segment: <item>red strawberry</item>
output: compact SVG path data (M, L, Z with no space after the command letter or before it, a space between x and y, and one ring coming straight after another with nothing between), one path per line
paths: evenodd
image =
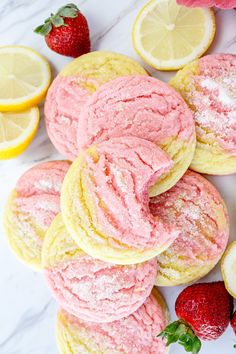
M236 311L235 311L232 316L231 321L231 326L236 336ZM236 344L235 343L234 348L236 348Z
M235 311L231 319L231 327L232 327L235 334L236 336L236 311Z
M45 20L44 24L37 27L34 31L39 34L43 35L49 48L58 53L64 55L73 57L77 57L90 51L90 45L89 30L87 20L79 10L75 4L69 4L65 6L60 8L56 14L51 14L51 16Z
M180 320L174 322L167 326L163 332L158 335L167 338L167 345L177 341L184 346L185 350L194 354L198 353L201 348L201 342L199 338L206 340L214 340L221 336L228 326L233 309L233 300L231 296L227 291L222 281L210 283L201 283L192 285L184 289L179 295L175 304L175 310L177 315Z

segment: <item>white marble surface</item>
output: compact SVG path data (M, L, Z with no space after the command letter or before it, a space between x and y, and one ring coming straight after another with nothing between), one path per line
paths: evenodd
M58 354L54 336L56 305L52 299L41 274L33 272L17 261L9 249L1 225L0 230L0 339L0 354ZM139 8L144 4L146 0L77 0L76 2L88 19L91 31L92 45L93 49L103 49L117 51L131 56L139 60L132 47L131 38L131 26ZM22 44L31 46L47 57L53 67L54 75L67 62L71 60L54 53L47 48L42 37L35 35L32 30L35 26L40 24L49 14L60 6L66 3L66 0L0 0L0 45L13 44ZM43 119L43 110L41 110L41 124L36 138L27 150L19 158L0 163L0 214L2 220L2 211L8 194L21 174L35 163L60 157L50 142L45 131ZM229 52L236 53L236 11L217 11L217 36L209 52ZM236 213L234 201L236 200L236 176L210 178L218 187L225 199L231 213L231 240L236 239ZM218 341L203 344L202 354L232 354L236 352L232 345L236 342L236 338L229 327L227 331ZM165 295L172 314L174 319L174 301L181 288L180 287L162 289ZM157 72L149 67L149 71L160 79L167 80L170 74ZM217 267L206 279L213 280L220 279L220 273ZM178 354L184 352L182 348L173 345L170 354Z

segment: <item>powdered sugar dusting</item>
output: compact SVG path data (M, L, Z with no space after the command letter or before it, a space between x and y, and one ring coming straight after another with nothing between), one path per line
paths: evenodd
M201 58L199 62L200 71L198 75L193 76L191 82L189 91L186 95L188 100L193 107L197 128L197 135L200 141L208 144L215 145L217 142L221 148L228 154L236 157L236 64L235 55L212 55Z
M59 192L61 189L61 183L54 184L50 179L46 180L45 179L41 179L37 181L35 181L35 188L44 191L49 191L53 189L54 191Z
M215 6L219 8L227 9L231 9L235 7L235 0L177 0L177 2L179 5L183 5L189 7L206 7L210 8Z
M227 214L222 200L215 188L206 180L198 174L193 172L188 171L180 181L169 191L161 195L151 199L150 208L153 214L162 217L168 223L174 224L181 230L181 234L165 252L158 256L160 271L174 281L180 280L186 276L187 272L196 271L196 267L200 271L201 267L212 266L217 263L223 252L226 246L229 234ZM190 278L189 281L194 280Z
M24 174L17 183L17 197L15 202L19 209L31 216L37 224L46 229L50 224L55 215L59 212L59 197L60 191L64 177L70 165L67 161L55 161L53 162L48 162L35 166Z
M48 134L52 142L58 150L69 159L74 160L78 155L79 150L77 147L77 128L80 118L82 112L90 95L94 92L104 83L117 77L135 74L146 75L145 71L138 63L127 57L116 53L96 52L92 52L83 57L79 57L66 66L62 73L58 75L48 90L45 106L45 118Z
M9 228L14 236L10 241L18 251L20 257L26 262L37 264L40 266L41 260L41 251L42 243L46 230L60 210L60 191L64 177L70 165L67 161L54 161L37 165L29 170L21 176L17 183L13 198L9 200L9 214L7 218L7 228Z
M142 353L157 354L165 354L167 350L165 343L162 339L157 337L157 333L161 332L167 324L168 320L166 316L166 309L164 303L161 303L161 300L155 297L156 292L153 292L146 300L142 306L132 314L119 320L108 323L101 323L85 322L70 315L64 311L59 316L59 333L61 337L64 348L71 348L73 351L80 345L84 346L88 352L105 353L113 354L120 353L127 353L138 354Z
M136 310L144 301L151 291L153 286L157 270L157 264L155 259L139 265L124 266L110 265L83 254L81 254L76 257L45 270L45 274L50 287L59 304L69 312L86 321L101 322L110 322L121 318L128 315Z
M118 247L126 252L130 250L142 256L140 249L144 252L153 249L153 255L161 249L166 248L177 236L178 232L169 225L167 226L159 219L153 218L148 207L148 186L169 170L172 162L166 153L153 143L143 139L125 136L127 137L113 138L97 145L94 153L96 158L91 158L90 151L85 152L82 159L75 162L70 169L68 177L65 182L63 192L63 217L74 230L76 239L79 245L85 242L92 243L102 260L104 257L104 248L102 244L106 243L113 253L117 252L119 258L121 252L117 251ZM87 240L82 239L81 228L87 232ZM78 177L82 182L78 184ZM80 219L79 225L75 222Z
M91 257L80 250L69 234L64 225L61 215L58 215L53 222L49 229L44 243L43 254L45 274L50 287L58 303L69 312L86 321L103 322L110 322L121 318L128 315L133 312L140 306L150 294L153 286L157 271L157 263L155 259L139 264L123 266L104 262Z
M222 82L217 82L217 81L211 78L206 78L200 81L200 84L202 88L207 88L207 90L212 91L216 91L217 94L220 101L223 105L229 106L233 106L235 103L235 99L231 93L230 90L231 86L236 88L236 81L235 83L236 78L231 77L230 80L227 76L227 78L222 78L224 79L220 81ZM225 86L227 87L225 89L224 85Z
M85 108L81 114L78 126L78 148L85 149L94 144L98 144L111 138L126 136L131 136L145 139L154 143L163 149L170 157L174 163L171 171L158 181L159 185L154 185L151 189L151 193L155 195L173 185L177 182L179 176L185 172L193 157L195 140L195 126L192 113L182 98L169 86L153 77L147 76L127 76L116 79L101 86L88 100Z

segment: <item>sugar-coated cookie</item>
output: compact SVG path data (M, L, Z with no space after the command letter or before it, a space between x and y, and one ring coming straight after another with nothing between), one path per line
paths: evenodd
M54 296L62 308L82 320L96 322L110 322L128 316L139 308L150 294L154 284L157 271L157 263L155 259L150 260L146 262L134 265L118 265L107 263L91 257L82 251L71 237L65 227L60 214L53 221L46 234L43 246L42 255L42 263L48 284Z
M57 320L57 325L56 329L58 346L60 354L151 354L166 354L168 350L165 343L162 338L156 336L164 329L168 322L169 318L167 307L163 299L155 288L152 293L138 310L129 316L119 320L109 323L102 323L84 322L69 314L63 310L59 310Z
M55 216L60 210L60 192L63 180L70 165L69 161L51 161L39 164L30 169L23 174L18 181L7 202L4 215L4 229L10 245L15 254L25 263L30 266L37 269L41 269L41 250L45 233Z
M112 52L96 51L81 56L68 64L64 68L59 74L50 87L47 96L45 104L45 116L47 131L52 142L59 152L61 152L67 159L74 160L78 153L76 133L77 135L77 127L81 112L82 112L89 96L99 88L104 83L120 76L132 75L136 74L143 75L147 75L146 71L134 60L124 55Z
M195 155L191 164L191 169L203 173L224 175L236 172L236 76L236 54L215 54L206 56L193 62L177 73L170 83L175 89L179 91L192 109L196 123L197 143Z
M227 9L235 8L236 6L236 0L177 0L177 2L179 5L183 5L189 7L210 7L208 8L215 6L220 8Z
M170 188L180 179L191 163L195 148L195 127L192 113L180 95L168 85L152 77L144 76L131 76L116 79L104 85L95 93L90 97L84 110L81 115L78 127L78 148L87 148L92 144L104 141L112 137L131 136L139 137L151 141L163 149L170 157L174 162L173 168L167 174L162 176L150 190L151 196L159 194Z
M96 145L81 153L71 166L67 174L62 187L61 200L62 217L68 230L80 248L93 257L109 262L120 264L132 264L142 262L152 258L167 248L180 233L170 225L165 225L161 219L153 217L149 209L148 188L159 178L172 167L172 162L166 153L153 143L143 139L132 137L123 137L121 138L114 138Z
M157 257L158 269L156 284L160 286L167 286L183 284L196 280L204 276L214 267L221 257L226 247L229 236L229 221L226 208L222 199L215 187L207 180L195 172L187 171L180 181L171 189L165 193L150 200L150 209L154 216L158 216L167 223L173 224L181 230L180 235L168 249Z

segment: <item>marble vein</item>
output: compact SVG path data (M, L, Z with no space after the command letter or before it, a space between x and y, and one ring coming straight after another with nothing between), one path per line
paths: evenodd
M94 45L100 40L106 36L122 19L129 14L140 1L138 0L134 0L127 8L123 9L121 13L115 18L109 24L102 32L95 35L91 38L93 45Z
M33 312L29 310L22 315L22 317L11 333L10 333L8 337L3 340L0 344L0 349L4 349L12 339L16 339L16 336L18 336L27 329L27 328L37 324L43 317L45 313L54 300L50 299L38 312Z
M0 19L6 16L11 12L26 6L31 5L31 4L36 2L38 0L27 0L29 1L22 0L24 1L16 0L12 0L8 1L3 1L1 5L0 3L0 11L1 11L0 15Z
M228 49L235 45L236 45L236 34L231 40L226 43L226 49Z

